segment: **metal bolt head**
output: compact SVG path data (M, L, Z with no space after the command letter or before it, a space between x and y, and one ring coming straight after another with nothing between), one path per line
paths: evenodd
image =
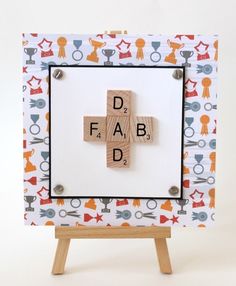
M64 188L63 185L56 185L53 189L55 193L59 195L63 193L64 192Z
M172 75L174 79L178 79L177 80L182 78L183 76L183 71L179 69L176 69L173 73Z
M179 192L179 188L175 186L171 186L170 190L169 188L169 193L172 195L177 195Z
M63 76L63 71L60 69L55 69L53 72L53 77L56 79L61 79Z

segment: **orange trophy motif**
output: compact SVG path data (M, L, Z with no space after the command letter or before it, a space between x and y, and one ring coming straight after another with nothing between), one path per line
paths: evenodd
M177 62L176 56L175 55L176 51L184 47L184 44L177 43L175 42L171 42L169 39L167 42L169 46L172 50L170 54L165 57L165 62L170 62L168 63L176 64Z
M102 42L101 42L94 40L93 41L90 37L89 41L92 46L93 46L94 50L87 56L87 60L94 62L96 62L96 64L99 60L98 56L97 55L97 49L100 48L104 47L107 44Z
M24 152L24 159L26 159L26 164L24 170L26 172L31 172L36 170L36 166L34 165L30 162L30 158L34 153L34 149L30 150L32 151L28 151Z

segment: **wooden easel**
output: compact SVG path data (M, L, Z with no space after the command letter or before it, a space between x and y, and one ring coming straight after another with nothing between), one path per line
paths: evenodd
M55 238L58 239L58 243L53 266L52 270L52 274L56 275L64 273L65 264L69 247L70 241L72 239L87 238L91 239L92 238L152 238L154 239L161 272L167 274L171 274L172 272L170 260L168 252L167 244L166 239L171 237L171 227L157 227L153 226L147 227L131 227L127 226L115 227L86 227L82 226L74 227L68 227L55 227Z

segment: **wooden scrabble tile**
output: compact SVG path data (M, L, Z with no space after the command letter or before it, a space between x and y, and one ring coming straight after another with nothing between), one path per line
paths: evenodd
M107 167L112 168L127 168L129 167L130 159L130 144L125 142L107 142Z
M153 141L153 118L151 117L137 117L131 116L130 119L130 142L150 143Z
M129 142L130 132L130 117L122 116L107 116L107 140L105 141L110 142Z
M132 92L129 90L108 90L107 93L107 115L110 116L130 116L131 112L131 96Z
M105 142L106 140L106 117L98 116L84 116L84 141L96 141Z

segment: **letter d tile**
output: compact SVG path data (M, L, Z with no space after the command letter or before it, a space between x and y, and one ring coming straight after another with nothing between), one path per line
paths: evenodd
M130 116L131 112L131 96L132 92L129 90L108 90L107 93L107 115L110 116Z
M129 167L130 155L130 147L129 143L121 142L107 142L107 167L112 168L127 168Z

